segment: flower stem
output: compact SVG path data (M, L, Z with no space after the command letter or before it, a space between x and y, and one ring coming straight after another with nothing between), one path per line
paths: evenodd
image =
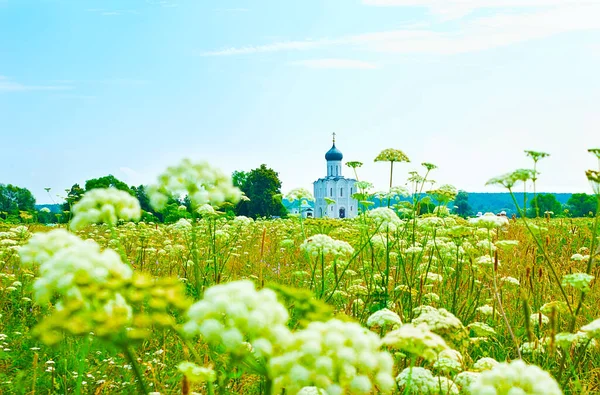
M148 394L149 391L144 381L142 373L135 357L128 346L124 345L122 348L127 358L131 365L135 375L137 381L138 387L142 394Z

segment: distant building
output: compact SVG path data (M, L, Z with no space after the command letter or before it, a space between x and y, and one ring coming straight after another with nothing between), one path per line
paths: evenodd
M323 217L336 218L352 218L357 215L358 205L358 201L351 196L356 192L355 184L357 180L343 177L342 172L342 162L343 156L342 152L338 150L335 144L335 132L333 135L333 144L330 150L324 155L327 163L327 176L314 181L314 195L315 199L314 208L314 217L319 218ZM325 198L332 199L335 203L328 204Z
M291 214L301 214L303 218L310 218L314 217L314 202L306 200L299 201L295 200L291 202L287 199L283 199L282 202L287 211Z

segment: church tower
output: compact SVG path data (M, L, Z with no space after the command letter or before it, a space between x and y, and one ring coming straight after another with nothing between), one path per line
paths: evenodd
M318 218L324 217L337 218L352 218L356 216L358 211L358 201L351 196L356 192L355 184L356 180L342 177L342 165L343 153L336 147L335 136L333 132L333 144L331 148L325 155L326 162L327 166L326 177L319 179L313 183L314 187L315 206L314 215ZM333 203L328 203L325 198L333 200Z

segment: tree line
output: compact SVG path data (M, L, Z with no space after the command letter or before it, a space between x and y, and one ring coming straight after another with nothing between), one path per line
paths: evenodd
M193 215L190 201L187 196L172 196L163 210L155 210L150 204L146 186L130 186L110 174L104 177L89 179L82 186L78 183L74 184L67 191L64 203L60 204L60 212L52 212L49 208L37 210L35 206L36 200L32 193L27 189L12 185L0 184L0 221L13 223L28 222L53 223L63 223L70 221L72 208L83 196L86 192L94 189L113 187L126 192L134 196L139 200L142 211L142 220L148 222L173 223L182 218L192 219ZM225 203L220 210L230 216L244 215L252 218L267 217L285 217L288 213L282 203L281 184L279 173L263 164L259 167L248 171L235 171L232 175L233 184L241 189L246 198L241 201L236 205Z
M47 209L36 209L34 196L28 189L9 184L0 184L0 221L13 223L30 222L53 223L70 221L72 206L79 201L88 190L113 187L127 192L138 199L143 213L141 219L147 222L173 223L182 218L192 218L191 204L187 196L171 197L165 209L158 211L151 207L145 185L131 186L111 175L87 180L83 186L77 183L67 190L67 195L58 213ZM287 211L282 203L281 182L276 171L263 164L259 167L248 171L235 171L232 175L232 183L243 191L245 198L236 205L226 203L219 209L229 216L243 215L253 218L263 217L270 218L287 216ZM534 195L520 193L515 195L517 201L528 217L542 216L565 217L587 217L594 216L598 209L598 200L596 196L583 193L571 194L563 204L557 199L556 194L546 193ZM478 211L505 212L509 217L513 215L520 216L508 193L475 193L471 194L461 190L449 205L450 211L464 217L474 216ZM432 213L437 204L425 198L419 206L420 214ZM476 197L476 205L473 209L472 196ZM378 202L373 198L376 208ZM485 204L486 197L489 203Z

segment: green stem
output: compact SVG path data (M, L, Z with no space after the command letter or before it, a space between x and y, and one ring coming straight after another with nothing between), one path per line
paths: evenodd
M128 346L124 345L122 348L127 358L131 365L137 380L138 387L142 394L148 394L149 391L144 381L142 373L135 357Z
M394 161L391 161L390 175L389 190L387 206L389 209L390 204L392 184L393 182L393 167Z
M538 247L542 252L546 263L560 289L562 295L570 312L571 316L575 316L570 302L568 297L565 292L560 279L557 274L549 257L542 243L532 230L527 219L523 216L523 212L520 208L512 191L510 187L508 189L515 205L525 224L528 231L532 236L536 243Z

